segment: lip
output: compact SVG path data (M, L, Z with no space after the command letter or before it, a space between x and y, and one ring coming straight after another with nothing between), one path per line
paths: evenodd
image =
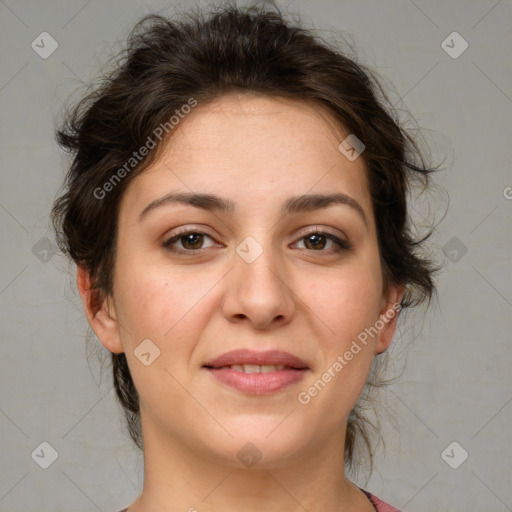
M261 352L245 349L228 352L210 361L203 366L215 379L243 393L251 395L267 395L275 393L301 380L309 369L305 362L293 355L279 350L272 350ZM286 368L268 373L247 373L226 367L233 365L245 365L282 365Z
M248 349L240 349L225 353L203 365L204 367L219 368L224 366L249 364L258 365L283 365L295 369L308 369L307 364L299 358L287 352L278 350L256 351Z

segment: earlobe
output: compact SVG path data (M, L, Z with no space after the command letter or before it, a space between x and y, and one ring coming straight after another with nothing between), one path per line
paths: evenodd
M111 352L116 353L120 353L124 352L124 348L121 342L119 327L113 302L110 296L100 301L97 290L92 289L90 276L88 272L85 268L78 266L77 271L77 284L78 290L81 296L86 316L89 323L92 329L102 344Z
M394 334L395 332L400 309L400 305L405 289L406 288L402 285L390 287L387 297L383 300L384 304L380 312L378 324L379 332L377 342L375 348L375 353L378 354L382 353L389 348Z

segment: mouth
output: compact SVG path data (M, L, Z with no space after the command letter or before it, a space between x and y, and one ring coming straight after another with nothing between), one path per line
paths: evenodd
M216 381L249 395L267 395L275 393L301 380L309 369L306 363L294 355L281 351L274 351L259 352L248 350L238 350L224 354L202 366Z
M218 367L209 367L212 369L229 369L235 371L242 372L250 374L259 373L271 373L282 370L287 369L296 369L282 365L264 365L242 364L233 364L233 365Z

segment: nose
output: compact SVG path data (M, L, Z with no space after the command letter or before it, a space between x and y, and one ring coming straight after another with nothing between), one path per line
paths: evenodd
M295 300L290 281L286 274L283 262L279 262L278 256L273 254L270 249L265 248L262 253L251 264L235 253L234 258L235 262L233 270L229 272L222 304L223 313L228 320L233 323L248 322L256 329L266 329L285 325L290 322L295 312Z

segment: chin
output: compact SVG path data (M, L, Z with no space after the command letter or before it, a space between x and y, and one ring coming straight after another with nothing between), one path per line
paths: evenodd
M284 419L286 415L278 417L272 416L254 416L244 417L235 422L231 422L227 428L233 437L224 436L221 442L210 447L227 465L238 468L255 469L266 469L277 468L289 464L291 459L298 456L308 446L308 439L305 433L304 425L294 422L290 419ZM215 441L210 437L210 441Z

